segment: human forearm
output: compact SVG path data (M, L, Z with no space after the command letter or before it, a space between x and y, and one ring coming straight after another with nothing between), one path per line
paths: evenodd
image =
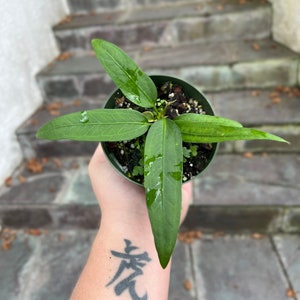
M163 300L168 299L168 295L170 271L170 262L165 270L160 265L155 246L146 204L145 189L130 182L119 175L112 167L105 157L100 145L95 152L89 165L89 172L95 195L98 200L102 213L100 228L97 234L91 250L90 255L72 295L70 300L111 300L115 299L144 300ZM182 205L181 222L184 218L191 200L192 187L189 183L182 186Z
M169 277L170 273L170 265L165 269L161 268L157 255L151 230L150 223L147 218L131 215L124 219L124 212L115 212L113 216L103 217L101 223L100 229L97 234L86 265L78 282L71 298L72 300L115 299L145 300L158 299L163 300L168 298Z

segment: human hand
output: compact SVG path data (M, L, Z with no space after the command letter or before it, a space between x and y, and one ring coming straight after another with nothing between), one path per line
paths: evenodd
M123 177L115 170L107 159L100 144L99 144L89 164L89 173L93 189L100 206L102 215L108 214L111 219L114 215L118 218L127 216L128 217L148 218L145 196L145 192L144 188L133 183ZM181 222L184 220L190 203L192 198L192 184L190 182L182 185L182 201Z

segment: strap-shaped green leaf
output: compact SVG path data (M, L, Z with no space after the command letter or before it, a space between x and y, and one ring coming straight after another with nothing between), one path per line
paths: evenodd
M183 155L181 134L177 126L172 120L166 119L161 119L152 125L147 135L145 145L145 156L144 167L145 179L144 184L146 191L146 195L148 210L156 247L161 265L164 269L168 263L175 245L180 221L181 203L181 194L182 172Z
M92 44L97 58L105 70L114 82L128 99L137 105L146 108L153 107L157 98L157 90L151 78L139 68L137 64L121 49L115 45L102 39L93 39Z
M37 133L36 137L51 140L62 140L66 139L70 140L87 141L96 141L100 142L105 141L112 141L129 140L137 137L145 133L150 125L143 114L135 110L117 109L98 109L68 114L54 119L42 126Z
M191 113L186 113L176 117L175 121L178 126L183 127L198 127L203 126L218 125L236 127L243 127L243 125L237 121L226 118L216 116L206 115Z
M239 123L235 121L229 119L212 116L195 114L185 114L178 117L174 120L180 129L182 136L183 141L187 142L198 143L211 143L227 141L238 140L270 140L289 143L280 137L266 132L250 128L245 128Z

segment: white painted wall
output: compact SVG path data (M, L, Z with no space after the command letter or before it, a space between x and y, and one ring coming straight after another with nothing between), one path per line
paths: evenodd
M273 36L275 40L287 46L291 49L299 53L300 53L300 0L269 0L273 5Z
M42 97L36 83L35 76L38 71L45 66L59 54L55 41L51 27L62 19L68 12L68 8L65 0L28 0L24 1L16 0L0 0L0 9L1 13L0 22L0 131L0 185L3 183L5 178L9 176L22 160L22 152L16 139L15 132L16 128L30 116L42 103Z

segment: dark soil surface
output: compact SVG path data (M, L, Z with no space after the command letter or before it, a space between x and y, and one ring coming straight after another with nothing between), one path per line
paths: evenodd
M122 168L124 174L131 179L139 183L143 183L143 152L146 135L145 135L129 141L113 142L109 142L105 143L108 150L113 153ZM196 99L190 99L184 92L181 86L174 84L167 82L158 88L158 99L165 100L171 103L168 107L166 114L170 119L174 119L177 116L186 113L191 113L204 114L206 113ZM212 152L213 146L212 144L201 144L187 143L183 142L184 158L182 182L184 182L199 174L205 169L213 154ZM135 105L123 96L121 95L115 99L115 108L122 109L126 109L131 108L144 113L145 109Z

